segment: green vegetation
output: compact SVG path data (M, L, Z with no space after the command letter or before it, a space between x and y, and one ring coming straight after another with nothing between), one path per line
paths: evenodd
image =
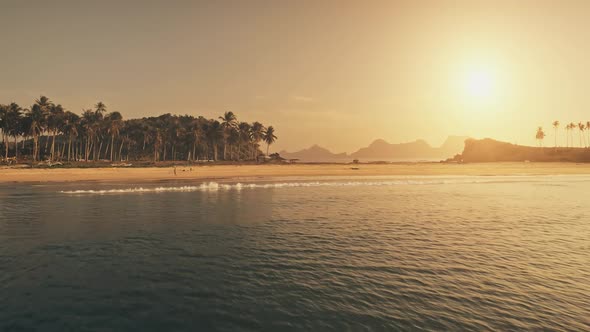
M157 117L124 120L120 112L108 112L107 107L104 103L98 102L93 109L85 109L80 116L64 109L61 105L54 103L44 96L40 96L29 109L24 109L15 103L0 106L0 131L2 140L1 147L4 161L28 160L33 161L86 161L84 162L134 160L139 161L214 160L235 161L256 160L261 153L259 145L263 142L267 144L267 155L269 146L277 139L273 126L266 127L259 122L250 123L238 121L234 112L226 112L217 120L197 116L164 114Z

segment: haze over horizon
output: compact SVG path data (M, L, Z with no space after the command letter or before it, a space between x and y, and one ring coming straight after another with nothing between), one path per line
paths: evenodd
M535 146L535 128L542 125L548 135L548 144L553 142L551 121L573 122L590 120L587 92L590 70L589 22L590 2L570 1L566 4L534 1L484 3L476 1L451 2L433 1L374 1L370 3L325 1L270 2L266 1L175 1L171 2L107 1L96 3L68 1L40 2L5 1L0 9L0 37L9 48L0 57L0 70L5 78L0 81L0 103L16 102L28 108L41 93L77 113L101 100L128 119L165 113L199 115L215 117L232 110L242 121L259 119L276 128L279 139L272 149L294 151L317 144L334 152L353 152L379 138L394 143L423 139L433 146L439 146L450 135L491 138Z

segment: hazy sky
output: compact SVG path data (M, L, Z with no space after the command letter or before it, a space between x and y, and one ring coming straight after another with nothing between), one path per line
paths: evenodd
M127 118L173 113L216 117L227 109L235 112L239 119L275 125L279 139L274 149L296 150L317 143L338 152L351 152L379 137L396 143L422 138L437 146L449 135L485 136L532 146L537 125L545 127L553 143L551 121L590 121L590 1L406 1L173 1L0 1L0 104L14 101L27 107L42 93L76 113L100 100Z

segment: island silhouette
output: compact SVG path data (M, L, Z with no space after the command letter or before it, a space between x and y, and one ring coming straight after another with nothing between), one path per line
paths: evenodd
M433 147L424 140L420 139L412 142L400 143L389 143L382 139L376 139L366 147L363 147L352 153L334 153L327 149L315 144L309 148L294 152L282 151L278 153L284 158L289 159L297 159L301 161L314 162L330 161L341 162L356 160L373 161L379 160L388 161L401 161L405 160L412 161L445 159L463 151L465 140L469 138L465 136L449 136L441 146L437 147Z

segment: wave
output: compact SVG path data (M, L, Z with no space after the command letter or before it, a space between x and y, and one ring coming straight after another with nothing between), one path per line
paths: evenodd
M59 191L63 194L110 194L133 193L148 193L181 192L207 191L230 190L259 189L301 187L346 187L369 186L386 186L409 185L426 185L459 184L496 183L535 181L529 177L467 177L463 178L410 179L383 180L381 181L327 181L299 182L254 183L225 183L209 182L198 185L186 186L135 187L131 188L110 189L70 190Z

